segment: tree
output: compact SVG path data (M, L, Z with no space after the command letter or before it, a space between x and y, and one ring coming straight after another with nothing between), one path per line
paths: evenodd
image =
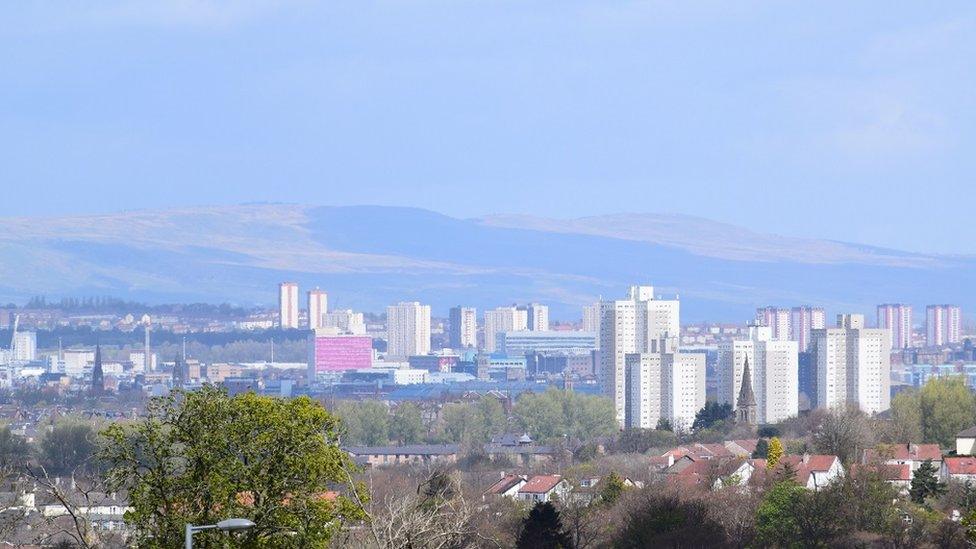
M612 470L602 482L601 499L607 506L614 506L626 488L623 478Z
M441 435L445 440L458 443L485 443L494 435L503 432L507 426L507 420L502 405L496 398L486 395L476 402L470 403L452 403L445 406L441 415L443 422Z
M551 389L541 394L525 393L518 398L513 413L519 425L536 438L542 440L549 440L566 436L576 440L580 440L609 435L618 429L612 401L607 397L587 395L569 391Z
M767 460L767 469L774 469L784 454L784 449L778 437L773 437L769 442L766 460Z
M776 483L767 493L757 509L756 520L756 540L759 546L774 546L787 547L792 546L798 535L799 529L794 512L804 491L802 487L790 480Z
M421 410L417 405L411 402L406 402L399 405L394 411L389 423L389 438L396 441L400 444L410 444L419 442L423 439L424 430Z
M765 439L758 439L756 447L751 456L754 459L763 459L767 458L769 447L769 442Z
M917 443L923 441L922 424L922 417L920 401L920 395L915 391L904 391L899 393L891 400L890 411L890 419L888 432L889 442L894 443Z
M348 471L353 467L349 456L338 447L339 420L314 401L306 397L287 400L244 393L230 398L222 389L206 386L194 392L175 391L168 396L151 399L144 417L133 423L116 423L103 430L99 457L108 465L107 482L110 490L127 490L130 508L124 518L135 530L135 544L141 547L157 548L181 546L184 524L211 524L228 517L249 518L257 526L232 539L207 532L200 534L201 544L228 547L323 547L346 522L364 519L363 503L368 497L362 487L352 482ZM346 495L336 492L338 486L347 486Z
M623 507L624 516L618 521L616 527L617 533L609 547L632 549L651 547L720 547L724 545L725 537L721 526L710 517L706 505L700 500L683 500L674 492L658 489L644 489L635 492L633 497L626 497L618 507Z
M912 478L909 492L911 500L915 503L921 505L929 498L939 497L946 492L946 485L938 480L937 474L938 470L933 464L931 460L926 460L916 470Z
M91 425L78 419L72 418L64 418L56 422L42 437L40 443L40 462L47 474L56 476L70 474L77 469L90 465L90 461L96 450L96 433Z
M30 448L26 440L12 431L8 425L0 426L0 471L10 471L21 468L28 458L30 452Z
M920 408L923 437L926 442L938 443L943 447L953 447L955 434L976 423L976 401L961 378L937 378L929 381L920 391Z
M533 508L523 523L521 531L517 539L516 545L517 549L571 549L571 538L563 529L559 512L551 502L539 502Z
M855 406L840 410L831 410L824 415L819 426L815 429L813 437L814 445L819 452L824 454L837 455L843 463L847 464L859 459L862 448L869 447L870 437L866 416Z
M673 432L673 427L671 423L667 418L661 417L659 419L655 429L661 431Z
M704 407L696 413L692 428L695 431L712 427L715 424L730 418L732 414L732 408L730 404L719 404L714 401L707 401Z
M374 400L367 400L355 403L345 402L336 407L335 414L340 418L343 432L342 443L344 444L374 446L382 445L388 443L389 427L389 413L387 407L381 402Z
M623 453L643 453L655 448L670 448L677 444L677 438L673 433L668 431L634 428L629 428L623 430L618 434L613 443L612 448L614 452Z

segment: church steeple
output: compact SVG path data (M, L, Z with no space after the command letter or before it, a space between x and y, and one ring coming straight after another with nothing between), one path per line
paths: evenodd
M91 392L92 396L99 396L103 394L105 389L104 384L104 377L100 347L100 343L96 343L96 348L92 373L91 380Z
M753 391L748 359L746 356L743 368L742 380L737 402L736 415L736 422L751 425L756 425L757 421L757 406L755 396Z

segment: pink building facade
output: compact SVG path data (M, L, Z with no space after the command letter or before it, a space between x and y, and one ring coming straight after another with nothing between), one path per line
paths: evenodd
M309 370L313 373L332 372L372 367L372 339L367 336L345 335L313 335L309 335Z

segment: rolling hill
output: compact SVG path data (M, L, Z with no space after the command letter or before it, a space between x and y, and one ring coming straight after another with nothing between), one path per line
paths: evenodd
M397 300L420 300L432 304L437 315L458 302L483 308L511 302L534 300L551 304L554 318L579 318L579 307L600 297L621 295L630 282L651 283L662 293L681 295L684 319L745 320L758 305L807 303L825 306L829 311L852 310L870 313L878 302L899 301L922 305L932 302L953 302L973 310L976 257L917 254L840 242L769 235L696 217L649 214L623 214L564 220L515 215L497 215L474 219L458 219L422 209L372 206L330 207L272 204L256 204L49 218L0 218L0 300L22 302L32 295L60 296L109 295L152 302L193 301L271 304L276 298L275 284L293 279L306 288L317 286L330 290L330 306L377 311Z

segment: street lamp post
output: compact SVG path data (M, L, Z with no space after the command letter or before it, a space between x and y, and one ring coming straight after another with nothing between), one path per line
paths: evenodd
M185 527L185 549L193 549L193 535L198 532L209 530L218 529L225 532L232 532L246 530L255 526L255 523L247 519L237 518L233 518L217 522L219 523L208 525L198 525L187 524Z

